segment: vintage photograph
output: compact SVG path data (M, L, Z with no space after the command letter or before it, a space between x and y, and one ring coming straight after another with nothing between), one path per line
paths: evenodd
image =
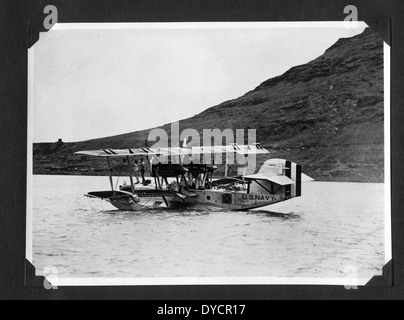
M390 97L390 48L376 31L363 22L239 22L210 23L57 23L30 48L28 66L27 257L39 276L45 276L54 286L93 285L306 284L364 286L375 276L382 276L382 269L391 259L390 160Z

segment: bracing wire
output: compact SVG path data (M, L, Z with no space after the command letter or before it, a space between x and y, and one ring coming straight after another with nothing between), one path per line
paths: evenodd
M87 199L89 203L92 210L94 211L94 209L92 205L92 198L91 200L88 196Z
M122 171L122 169L124 165L122 164L121 163L120 168L118 178L116 183L115 190L118 190L118 186Z

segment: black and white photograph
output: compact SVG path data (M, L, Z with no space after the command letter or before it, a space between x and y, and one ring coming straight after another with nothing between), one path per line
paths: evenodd
M52 286L251 285L337 285L352 288L366 285L373 277L382 276L383 269L392 259L390 165L390 47L367 22L217 22L149 23L57 23L49 31L41 33L39 39L28 51L28 126L26 259L35 267L36 276L44 276Z

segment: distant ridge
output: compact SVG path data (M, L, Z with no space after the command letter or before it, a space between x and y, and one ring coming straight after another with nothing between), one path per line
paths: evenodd
M384 121L383 40L368 27L362 34L349 38L340 39L321 56L306 64L292 68L282 75L268 80L243 96L212 107L193 117L180 121L180 129L193 128L200 132L204 129L256 129L258 141L272 152L273 157L287 158L302 165L305 173L318 180L337 181L384 182ZM65 167L71 165L103 168L103 164L98 161L83 159L73 162L68 156L79 150L110 148L128 148L143 145L148 136L149 129L138 132L74 143L67 143L57 146L50 144L34 144L34 173L50 173L49 167ZM170 124L160 127L170 132Z

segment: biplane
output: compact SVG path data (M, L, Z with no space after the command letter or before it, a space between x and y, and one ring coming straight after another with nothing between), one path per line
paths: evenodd
M229 155L236 156L247 159L251 156L270 154L270 152L259 144L247 145L241 145L233 144L225 146L195 147L186 147L186 140L182 147L159 148L117 149L107 149L88 151L81 151L74 153L77 155L106 158L108 165L111 190L88 192L87 197L99 199L107 201L119 210L132 211L138 211L155 208L167 208L178 209L183 208L198 209L215 208L240 211L259 208L302 196L302 171L301 166L293 162L281 159L270 159L264 162L257 172L249 172L248 163L238 167L238 172L236 176L228 177ZM150 177L155 181L149 180L149 185L136 185L132 176L132 163L137 156L148 160ZM128 168L130 184L114 188L114 184L111 163L111 158L123 158ZM214 179L214 174L218 167L211 158L215 156L226 155L225 176L219 179ZM199 156L203 161L191 161Z

